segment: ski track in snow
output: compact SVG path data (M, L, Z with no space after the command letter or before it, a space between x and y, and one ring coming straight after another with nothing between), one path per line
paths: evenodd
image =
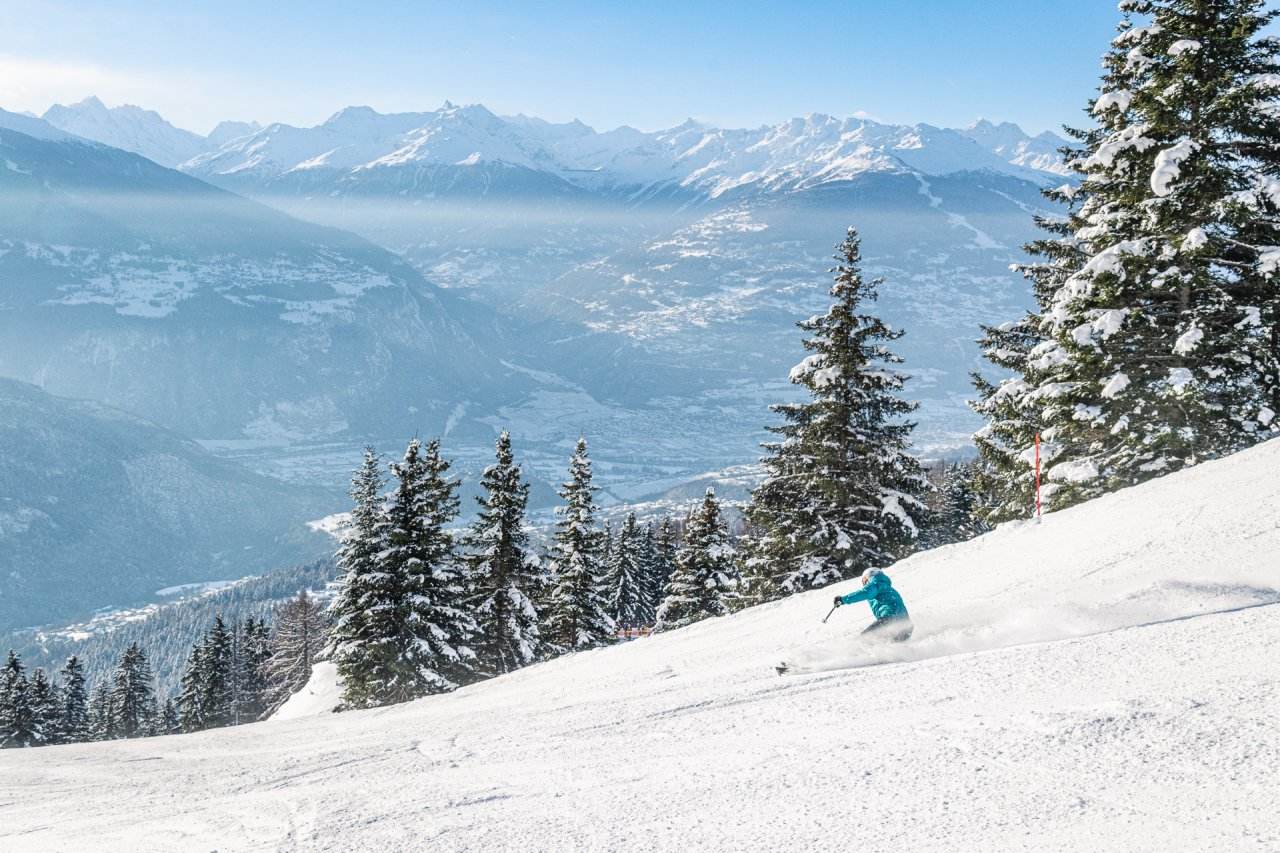
M811 592L665 635L552 661L445 696L376 711L312 716L186 736L0 753L0 850L29 850L681 850L1090 850L1279 850L1280 708L1280 490L1280 440L1253 450L1028 523L1009 524L978 540L915 556L889 570L917 622L916 639L904 645L868 647L856 634L871 618L863 606L841 608L822 626L833 590ZM779 678L771 667L781 659L803 657L829 670Z

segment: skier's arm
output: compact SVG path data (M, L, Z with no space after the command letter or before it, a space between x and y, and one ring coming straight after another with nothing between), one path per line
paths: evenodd
M862 601L867 600L868 596L868 590L864 589L853 592L841 597L841 602L846 605Z

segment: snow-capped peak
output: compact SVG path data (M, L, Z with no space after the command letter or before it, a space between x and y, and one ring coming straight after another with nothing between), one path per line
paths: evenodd
M43 117L46 122L64 131L114 147L137 153L162 165L174 167L199 153L207 147L205 139L197 134L175 127L155 112L128 104L109 108L95 95L69 106L56 104L48 109Z
M994 123L985 119L979 119L960 132L980 145L1010 163L1039 171L1060 174L1069 174L1058 150L1069 143L1048 130L1033 137L1025 133L1018 125L1008 122Z

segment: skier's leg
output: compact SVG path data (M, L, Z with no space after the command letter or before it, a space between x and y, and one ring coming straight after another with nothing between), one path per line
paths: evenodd
M885 629L886 625L889 620L878 618L871 624L865 628L860 632L862 636L877 637Z
M888 617L878 619L860 633L871 638L886 638L894 642L904 642L912 636L914 626L906 617Z

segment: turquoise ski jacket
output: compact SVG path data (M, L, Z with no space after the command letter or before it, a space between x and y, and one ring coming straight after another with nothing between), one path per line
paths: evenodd
M900 594L894 589L888 576L877 570L871 570L872 574L866 585L859 590L841 597L842 604L851 604L861 601L867 601L877 619L898 618L906 618L908 613Z

